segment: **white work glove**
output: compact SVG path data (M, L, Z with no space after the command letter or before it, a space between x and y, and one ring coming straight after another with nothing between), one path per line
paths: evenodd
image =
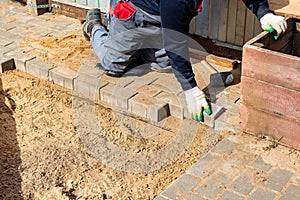
M211 111L209 106L206 100L204 92L201 90L196 86L197 87L195 87L184 92L186 98L188 111L192 119L192 120L199 121L203 121L203 109L209 116L211 113Z
M287 23L284 17L272 14L273 13L268 13L261 17L260 21L262 29L269 32L273 32L275 29L277 33L277 38L282 33L286 31L287 27ZM275 38L276 40L276 37Z

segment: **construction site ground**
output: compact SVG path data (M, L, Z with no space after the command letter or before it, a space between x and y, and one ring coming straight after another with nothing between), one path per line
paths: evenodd
M17 3L0 3L0 60L2 66L8 66L12 58L17 68L0 74L0 194L0 199L183 199L296 199L300 194L300 153L294 149L278 145L278 141L271 141L264 136L256 137L238 132L239 83L237 79L233 86L214 89L207 87L209 71L203 71L200 60L192 59L198 83L201 88L206 90L208 95L218 108L224 108L222 114L206 119L215 128L183 118L185 113L181 100L177 104L167 98L169 105L173 105L174 116L166 116L156 107L165 108L166 102L160 100L173 95L178 99L182 98L182 92L172 74L162 74L142 69L143 76L132 75L118 79L106 77L94 68L96 62L89 43L81 36L81 23L75 19L49 13L39 16L34 16L27 13L27 8ZM100 90L99 99L94 100L95 91L90 81L98 80L100 76L106 83L96 87ZM144 98L131 98L152 93L148 105ZM229 69L213 65L221 72ZM148 119L157 119L163 117L162 121L154 122ZM127 97L127 88L133 93ZM124 103L124 99L130 103L128 108Z

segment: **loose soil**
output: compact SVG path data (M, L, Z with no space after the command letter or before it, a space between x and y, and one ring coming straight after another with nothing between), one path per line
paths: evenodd
M0 199L152 199L165 189L169 184L182 174L214 145L219 140L219 135L207 130L207 127L199 124L195 138L180 157L172 163L157 170L140 173L127 172L109 167L92 156L82 141L73 122L74 113L72 107L73 99L71 91L46 81L42 81L27 74L17 71L10 71L0 75L0 169L1 173L0 178ZM174 138L179 127L180 120L170 117L162 123L153 125L110 110L100 105L94 105L101 128L108 140L125 151L143 154L156 151L171 142ZM158 132L154 135L149 134L149 137L139 137L137 136L154 130ZM117 122L117 118L124 119Z
M19 47L22 49L31 47L35 49L27 53L46 62L48 62L58 66L64 66L69 68L75 71L79 70L80 66L82 66L82 61L86 59L92 52L92 49L90 43L84 39L82 35L81 30L72 30L74 31L69 31L63 36L58 36L56 37L51 34L41 38L34 38L31 36L27 36L24 40L19 43Z

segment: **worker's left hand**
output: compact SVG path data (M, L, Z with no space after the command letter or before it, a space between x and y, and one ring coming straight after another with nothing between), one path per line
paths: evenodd
M287 23L284 17L272 14L273 13L268 13L261 17L260 21L262 29L266 31L272 32L272 28L276 30L278 36L282 33L286 31L287 27Z
M199 86L197 86L184 92L186 98L188 111L192 119L192 120L199 121L203 121L203 109L205 113L209 115L211 114L211 110L206 100L204 92L197 87Z

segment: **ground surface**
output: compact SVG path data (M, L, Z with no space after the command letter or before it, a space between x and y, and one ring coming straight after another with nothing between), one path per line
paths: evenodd
M0 199L68 199L72 198L83 199L152 199L162 191L174 180L183 173L217 142L219 135L211 135L205 126L199 125L194 139L180 158L167 166L151 172L133 173L111 168L92 156L80 137L73 122L74 113L72 107L73 99L70 91L46 81L42 81L31 76L17 71L11 71L0 75L0 117L1 121L0 128L0 164L0 171L4 172L0 175ZM174 118L169 118L160 124L161 128L127 117L99 106L95 108L103 133L109 141L126 151L144 154L158 150L173 140L180 123ZM144 137L136 135L149 133ZM116 118L122 119L116 123ZM151 131L158 132L151 135Z
M85 40L80 29L70 30L61 33L61 35L56 35L50 34L45 36L41 38L36 38L30 35L25 37L24 40L19 43L19 47L22 49L30 48L34 48L34 50L30 51L30 55L34 56L44 61L48 62L53 63L60 66L65 66L75 71L79 71L78 70L82 64L82 61L86 59L92 52L91 46L89 42ZM48 18L50 17L54 18L56 15L49 15Z
M180 120L170 117L158 124L149 124L143 121L125 116L115 110L110 110L98 105L94 106L73 96L71 91L33 77L17 71L0 74L0 199L152 199L163 191L174 180L181 175L220 140L220 135L212 130L202 125ZM62 16L49 14L38 17L31 17L26 15L23 8L15 7L8 7L12 11L5 15L6 24L2 25L6 32L18 33L22 37L4 48L20 48L23 53L28 53L42 60L77 71L82 64L82 60L92 53L89 43L82 38L79 22ZM108 154L105 150L110 148L110 143L118 147L124 154ZM156 156L161 160L154 159L151 153L171 147L175 143L175 148L168 148L174 150ZM299 154L293 154L292 161L298 169ZM239 96L237 92L226 95L235 102ZM271 160L274 166L278 160L278 152ZM233 122L239 120L235 111L231 117ZM83 108L91 109L93 112L83 112ZM6 11L8 5L2 5L2 11ZM40 29L41 25L53 28ZM91 130L84 122L90 122ZM181 149L178 157L171 157L177 153ZM135 159L125 153L136 155ZM93 131L101 129L101 134ZM167 163L159 163L166 160L170 161ZM283 165L288 163L281 159Z

